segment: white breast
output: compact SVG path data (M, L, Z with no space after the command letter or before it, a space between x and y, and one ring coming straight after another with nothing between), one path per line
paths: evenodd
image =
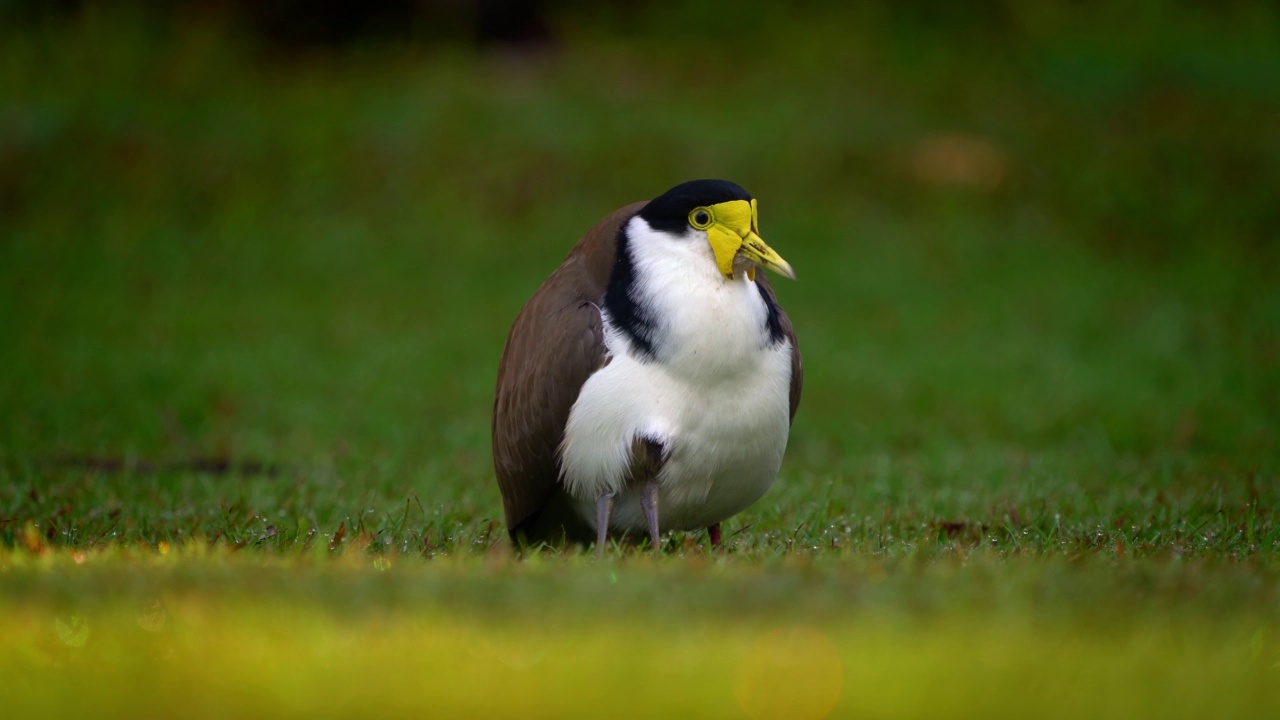
M765 321L768 310L755 285L742 274L730 281L719 275L707 244L655 234L637 217L628 228L633 242L637 281L660 322L656 358L645 363L634 355L626 336L611 327L606 312L606 343L613 360L587 380L571 412L561 450L564 485L577 502L583 519L594 528L596 497L605 492L618 492L611 527L616 530L639 530L645 527L636 489L627 486L632 441L638 436L663 440L671 452L659 476L661 530L697 528L724 520L746 508L763 495L776 478L788 437L791 345L786 341L771 345Z

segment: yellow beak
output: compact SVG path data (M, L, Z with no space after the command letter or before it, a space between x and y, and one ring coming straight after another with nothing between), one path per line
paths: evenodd
M792 267L757 234L755 203L739 200L716 204L708 208L715 221L707 230L708 240L714 253L719 270L728 279L733 279L735 261L739 255L753 264L773 271L794 280L796 275ZM754 267L749 267L748 272L749 279L754 280Z
M771 270L790 279L795 280L797 276L790 264L768 245L754 232L749 232L743 241L740 252L744 257L762 267Z

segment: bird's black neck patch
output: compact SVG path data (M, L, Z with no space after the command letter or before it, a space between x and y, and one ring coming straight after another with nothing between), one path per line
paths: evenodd
M624 223L618 232L616 240L617 245L615 262L604 297L604 304L612 324L626 336L642 361L655 359L654 341L655 325L651 309L637 302L634 296L636 289L635 269Z
M770 345L775 345L783 339L784 335L781 324L779 307L773 298L771 292L765 290L763 286L756 282L756 287L760 294L765 304L767 313L766 318L766 323L770 339Z
M710 206L735 200L751 201L752 196L746 190L734 183L722 180L694 180L677 186L651 201L638 213L653 229L680 236L689 230L689 214L694 208Z
M639 300L636 273L632 251L626 230L628 223L623 223L616 238L616 258L604 297L604 305L615 328L626 335L640 360L646 362L656 359L659 326L652 309ZM689 214L697 207L707 207L736 200L750 201L752 197L746 190L734 183L722 180L695 180L678 185L652 200L639 210L636 216L645 221L652 230L679 237L690 231ZM767 321L771 342L776 343L782 336L777 306L762 288L768 312Z

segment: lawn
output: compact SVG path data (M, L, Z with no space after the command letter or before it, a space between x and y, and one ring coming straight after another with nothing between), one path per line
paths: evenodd
M792 717L1055 716L1269 717L1280 705L1280 202L1280 13L1248 2L1213 11L1156 3L1126 10L1046 4L973 16L869 7L782 13L762 4L724 24L695 2L676 31L651 8L623 18L563 10L553 44L535 50L478 52L462 43L378 43L276 54L212 15L153 18L98 12L0 26L0 695L25 714L255 716L317 714ZM760 199L762 236L795 266L800 280L774 283L795 324L805 359L805 390L778 485L759 503L726 524L722 551L698 533L668 535L662 554L615 547L600 562L575 552L516 555L507 545L489 455L489 417L498 356L514 313L583 231L610 210L698 176L734 179ZM712 43L698 27L718 27L735 42Z

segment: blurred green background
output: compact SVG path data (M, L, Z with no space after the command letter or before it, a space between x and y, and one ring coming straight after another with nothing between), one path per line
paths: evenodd
M391 524L410 503L487 544L500 509L487 449L496 365L511 319L581 234L609 211L695 177L731 178L760 198L763 236L798 269L799 282L775 282L805 351L806 387L779 490L751 512L765 532L795 526L788 510L819 497L818 524L916 503L925 517L983 517L1003 502L1052 504L1074 487L1081 521L1096 490L1152 510L1156 490L1274 506L1280 439L1280 11L1274 3L816 3L390 3L377 13L337 3L39 3L0 4L0 529L9 544L32 519L72 544L131 528L149 538L224 532L294 514L330 530L338 519L369 511ZM265 463L285 470L231 485L192 471L194 461Z

